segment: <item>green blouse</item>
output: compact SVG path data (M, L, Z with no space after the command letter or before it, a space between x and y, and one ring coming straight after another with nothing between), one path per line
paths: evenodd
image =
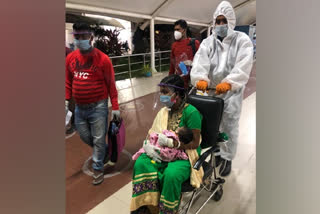
M179 127L186 127L190 129L196 129L201 131L202 116L201 114L193 105L189 104L185 104L181 110L177 112L172 113L169 113L168 126L168 130L172 130L175 131ZM198 154L200 155L201 149L200 145L197 149Z

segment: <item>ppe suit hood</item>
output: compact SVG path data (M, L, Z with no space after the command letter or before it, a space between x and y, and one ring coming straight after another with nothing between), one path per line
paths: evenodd
M213 25L215 25L216 19L217 17L221 15L225 16L228 22L228 28L232 30L235 28L236 20L236 18L234 10L231 4L227 1L222 1L218 6L216 10L213 15Z

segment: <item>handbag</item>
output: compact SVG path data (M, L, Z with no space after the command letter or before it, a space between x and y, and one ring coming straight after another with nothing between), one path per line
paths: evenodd
M122 119L118 120L112 119L110 122L108 132L108 151L110 159L111 162L116 163L118 160L121 153L124 148L125 144L125 128L124 123Z

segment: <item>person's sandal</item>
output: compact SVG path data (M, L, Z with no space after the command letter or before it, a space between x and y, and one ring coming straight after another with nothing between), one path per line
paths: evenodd
M94 171L92 184L94 185L98 185L102 183L104 180L104 175L103 171L93 170Z
M111 161L107 153L106 154L104 160L103 164L104 162L104 167L110 166L114 166L116 163Z
M105 165L106 166L113 166L117 163L111 161L110 159Z

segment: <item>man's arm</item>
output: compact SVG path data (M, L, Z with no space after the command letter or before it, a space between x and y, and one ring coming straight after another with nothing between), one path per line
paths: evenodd
M252 67L253 59L253 45L250 39L245 35L243 35L243 37L239 44L239 48L240 47L238 51L236 60L235 65L228 76L227 76L221 81L231 84L231 90L236 90L244 86L248 82L250 75Z
M68 57L66 58L65 69L65 100L70 100L72 95L72 87L73 75L71 71L70 70L69 64L70 60L70 57Z
M118 97L117 88L116 90L115 76L113 66L111 61L108 56L106 56L105 61L104 77L107 89L108 89L109 95L111 102L112 106L112 110L119 110Z
M198 50L195 55L193 61L192 68L190 74L191 82L194 87L199 80L203 80L210 84L210 81L208 77L209 72L210 68L210 61L209 57L210 49L210 44L208 43L212 42L212 39L213 38L209 37L201 43Z
M170 64L169 75L171 75L175 73L175 62L174 49L174 45L172 45L171 49L170 60Z

